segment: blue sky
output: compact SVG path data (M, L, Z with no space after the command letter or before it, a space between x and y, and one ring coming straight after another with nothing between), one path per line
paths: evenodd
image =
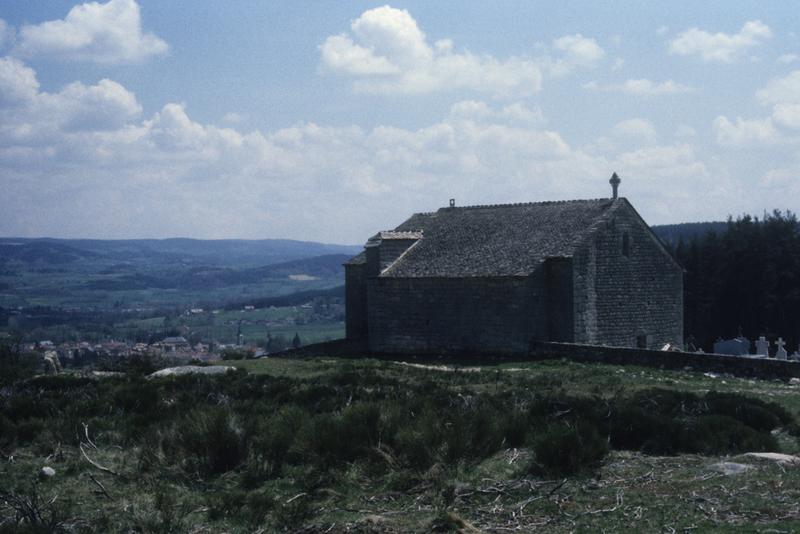
M651 224L722 219L736 214L799 208L800 188L800 42L794 3L680 2L651 6L636 2L397 2L390 4L358 2L173 2L115 0L84 4L62 1L1 3L0 14L0 235L119 238L183 236L205 238L289 238L358 244L376 231L393 227L413 212L434 210L455 196L458 205L601 197L609 195L608 177L615 170L623 179L621 190Z

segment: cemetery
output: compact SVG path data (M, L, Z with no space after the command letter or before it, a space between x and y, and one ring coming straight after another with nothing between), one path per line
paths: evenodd
M738 335L736 338L728 340L720 340L714 343L714 353L750 358L764 359L769 358L774 358L778 360L800 362L800 346L790 356L785 348L787 344L781 336L773 343L775 347L774 351L770 351L771 342L767 340L765 336L760 336L755 342L755 351L752 350L753 345L749 339Z

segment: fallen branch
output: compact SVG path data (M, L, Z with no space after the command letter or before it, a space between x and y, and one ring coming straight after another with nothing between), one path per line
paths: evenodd
M541 499L545 497L542 496L535 496L537 497L532 497L527 499L520 504L519 508L519 512L522 513L527 505L533 502Z
M583 515L590 515L595 514L610 513L616 511L623 503L623 494L622 490L617 492L616 505L610 508L596 510L592 511L583 512L582 516Z
M285 504L288 504L292 502L300 497L307 495L305 492L302 492L289 499L286 502L285 500Z
M104 472L110 473L115 476L120 476L118 473L109 468L103 466L99 464L90 458L86 453L83 447L83 443L79 443L79 448L81 452L84 457L90 464Z
M565 485L568 479L565 478L558 484L553 488L551 490L547 495L549 496L553 494L563 486Z
M87 472L88 475L92 482L99 487L103 495L110 500L114 500L113 499L108 492L104 486L89 472Z
M63 459L63 452L61 448L61 443L59 442L56 447L53 453L52 453L45 458L48 462L52 460L54 460L59 461Z
M98 449L98 448L94 442L90 439L89 435L88 426L86 423L82 423L82 424L87 442L90 446L96 450Z

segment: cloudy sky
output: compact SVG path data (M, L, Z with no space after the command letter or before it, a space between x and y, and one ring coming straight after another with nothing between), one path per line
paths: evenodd
M729 215L800 208L800 21L795 2L670 2L643 8L640 2L472 2L313 2L112 0L108 2L0 2L0 236L97 237L287 238L357 244L378 230L394 227L413 212L436 210L454 197L458 205L609 197L608 178L614 170L622 177L621 191L651 224L725 219Z

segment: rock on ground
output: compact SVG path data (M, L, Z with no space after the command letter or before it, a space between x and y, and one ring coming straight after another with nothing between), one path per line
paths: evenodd
M187 365L162 369L149 375L148 378L153 378L193 374L216 375L234 371L238 368L231 366L199 366Z
M720 463L713 464L708 467L711 470L720 472L725 475L734 475L743 473L750 470L754 468L754 466L748 464L744 464L732 462L718 462Z
M39 478L44 480L52 477L55 476L56 472L53 468L48 466L45 466L40 469L39 474Z
M796 466L800 465L800 457L781 453L761 452L752 452L744 454L746 456L774 461L785 466L791 465L792 466Z

